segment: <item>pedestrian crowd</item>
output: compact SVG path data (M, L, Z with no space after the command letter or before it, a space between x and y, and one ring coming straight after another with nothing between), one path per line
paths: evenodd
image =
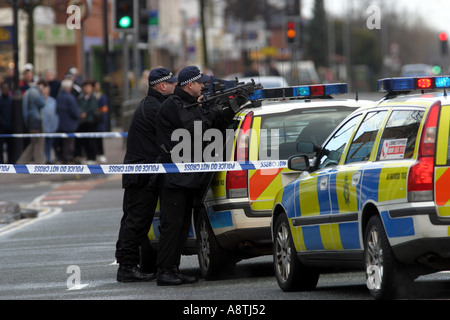
M57 79L55 71L50 69L45 71L41 78L36 75L33 65L28 63L24 66L19 83L22 105L22 119L23 133L63 133L86 132L104 132L108 130L109 109L106 95L102 93L100 83L93 80L82 80L76 68L69 68L62 80ZM12 71L8 73L0 83L1 94L0 99L0 151L0 163L34 164L55 163L67 164L76 163L94 164L99 162L104 164L107 160L104 154L102 138L76 138L33 137L24 139L24 149L17 160L13 159L12 146L16 138L7 136L15 133L19 133L13 124L20 120L13 118L13 90L14 84Z

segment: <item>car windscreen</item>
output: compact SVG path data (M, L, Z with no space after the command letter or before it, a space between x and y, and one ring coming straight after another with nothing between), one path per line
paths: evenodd
M355 108L343 106L334 106L332 107L308 108L297 109L288 112L264 115L262 116L259 149L259 158L263 159L267 158L274 159L277 153L280 160L285 160L298 153L296 147L298 141L305 141L312 142L317 146L321 146L325 140L332 132Z

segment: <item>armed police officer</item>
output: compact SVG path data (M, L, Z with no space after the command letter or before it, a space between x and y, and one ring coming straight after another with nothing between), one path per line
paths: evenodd
M176 285L184 283L193 283L197 281L196 277L183 274L179 271L181 254L189 233L192 210L194 206L198 205L197 201L202 199L202 191L208 181L206 175L199 173L171 173L163 175L160 204L160 235L157 262L157 285ZM196 66L190 66L181 70L178 76L178 84L174 91L174 95L170 96L162 105L157 115L157 132L158 144L161 148L163 155L163 162L172 162L175 155L170 154L172 150L179 141L172 141L172 135L176 129L185 129L190 133L191 146L194 146L194 128L196 122L201 122L202 132L214 127L216 123L223 123L222 119L232 120L234 116L233 109L222 104L214 104L206 112L198 102L201 95L202 90L209 77L202 74ZM244 90L239 92L236 99L240 106L248 100L248 93ZM191 156L191 162L195 159ZM186 155L182 155L184 160Z
M122 185L124 189L123 206L123 213L116 248L116 258L119 265L117 276L117 281L122 282L147 281L154 279L154 274L143 273L138 267L140 259L139 246L145 241L152 222L159 195L158 174L123 174ZM168 95L173 94L177 79L167 68L157 68L150 71L148 79L149 88L147 96L143 99L135 111L128 132L126 152L123 162L127 164L150 163L157 163L160 155L160 149L156 142L156 115L162 103Z

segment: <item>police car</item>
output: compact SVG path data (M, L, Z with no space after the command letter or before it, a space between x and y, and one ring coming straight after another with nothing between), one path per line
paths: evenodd
M184 254L197 254L202 275L206 279L214 279L242 259L272 254L272 245L270 224L273 201L277 192L282 188L282 179L292 179L290 175L298 176L298 172L287 169L287 159L296 153L296 141L305 140L320 145L324 140L343 119L359 107L371 102L354 99L334 99L333 95L347 93L347 84L329 84L325 85L304 86L266 89L256 91L250 98L250 102L239 111L226 134L229 139L225 144L226 148L223 160L230 163L237 162L253 163L262 160L279 164L278 168L218 171L214 174L204 200L204 209L193 213L192 228ZM159 234L159 218L155 217L149 235L150 243L155 249Z
M310 142L299 141L298 151L304 153L315 151L312 159L304 154L295 155L288 160L288 168L302 172L300 178L286 185L278 194L274 202L272 220L274 267L278 285L283 291L310 290L316 288L321 268L330 267L358 267L366 271L367 286L373 296L378 299L399 297L417 276L450 268L450 103L446 91L450 86L450 77L426 77L382 79L378 83L379 91L387 93L385 98L371 106L357 110L341 123L320 148ZM423 90L423 94L411 95L407 93L417 90Z

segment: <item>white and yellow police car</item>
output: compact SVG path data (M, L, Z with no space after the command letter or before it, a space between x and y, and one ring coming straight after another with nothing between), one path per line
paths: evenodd
M203 202L205 209L194 212L191 233L183 254L197 254L202 275L206 279L214 279L240 260L272 253L272 244L270 226L273 201L277 192L282 188L282 178L289 178L290 171L287 167L287 159L296 153L296 142L300 140L309 141L321 146L325 139L343 119L358 108L372 102L355 99L336 99L331 96L347 93L347 84L328 84L322 85L275 88L258 90L249 98L253 101L239 111L226 136L231 139L226 145L223 162L248 164L244 170L226 170L215 172ZM155 217L149 234L150 244L155 249L159 236L159 218ZM279 167L266 169L253 165L262 159L266 163L277 163ZM297 177L299 172L293 172Z
M402 289L420 275L450 268L450 101L445 90L450 88L450 77L426 77L422 78L397 78L383 79L378 82L379 91L387 93L385 98L371 106L357 110L343 121L316 152L312 161L302 154L291 157L287 162L290 169L303 171L300 177L286 186L278 193L274 202L272 220L274 267L278 285L283 291L310 290L316 288L321 268L328 267L359 267L366 271L368 288L373 296L378 299L398 297ZM302 152L310 152L316 148L312 143L299 141L298 149ZM417 90L423 90L423 94L411 95L407 93Z

